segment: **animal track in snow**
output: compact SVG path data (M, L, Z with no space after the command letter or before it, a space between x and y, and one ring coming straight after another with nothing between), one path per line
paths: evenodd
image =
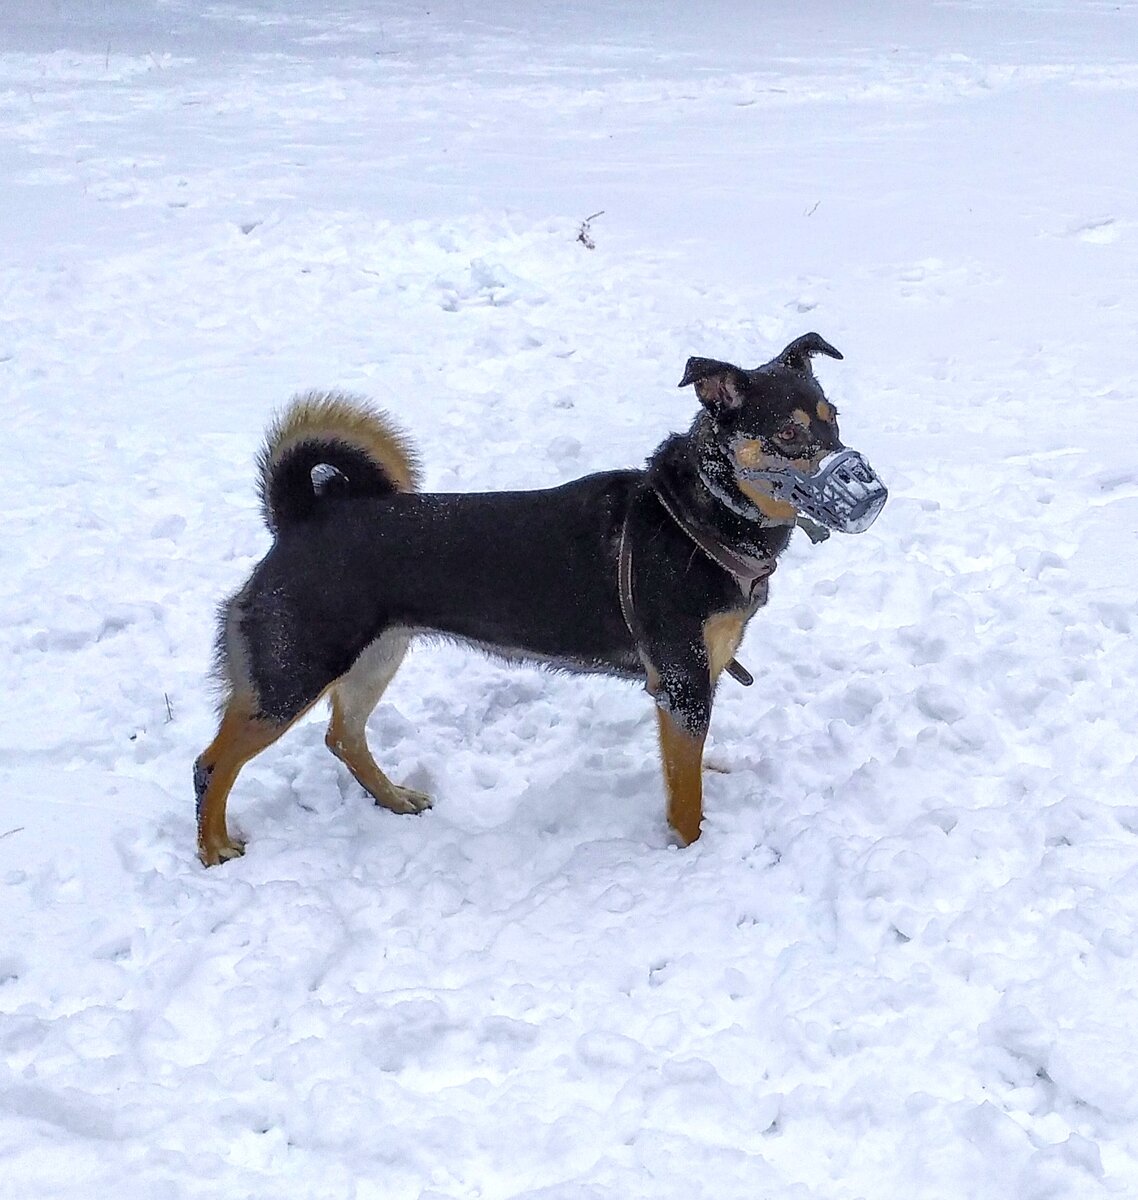
M1077 240L1094 245L1108 245L1118 242L1126 225L1110 215L1096 218L1073 220L1064 227L1051 231L1051 236Z

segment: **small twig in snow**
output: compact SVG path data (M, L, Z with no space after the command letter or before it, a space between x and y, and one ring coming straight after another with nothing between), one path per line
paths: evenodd
M167 715L167 723L172 723L174 718L170 699L167 693L163 692Z
M16 827L0 835L0 840L8 837L23 831L25 827Z
M600 210L584 220L581 225L576 240L583 244L586 248L591 250L595 249L595 243L592 238L590 229L591 222L603 214L605 210Z
M816 202L815 201L814 205L805 212L805 217L811 217L817 210L821 204L821 200L820 200Z

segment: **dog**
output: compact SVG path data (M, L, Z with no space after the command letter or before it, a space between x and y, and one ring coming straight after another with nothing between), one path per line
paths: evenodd
M245 852L226 825L227 798L242 766L278 738L325 695L332 703L325 742L379 806L398 813L419 813L432 805L429 796L389 781L367 746L366 723L416 634L441 635L501 656L572 672L603 673L642 683L655 702L669 825L684 846L699 838L702 818L702 754L718 680L725 671L751 682L734 657L749 620L767 602L769 577L798 522L857 533L875 519L888 493L863 458L840 442L836 413L812 371L813 355L843 356L816 333L808 333L753 371L708 358L690 357L679 387L693 385L701 407L689 431L668 437L640 469L609 470L545 490L452 494L419 492L420 465L403 432L360 399L336 392L299 395L270 428L259 460L261 503L275 542L244 585L220 610L215 667L223 692L219 731L194 764L199 860L211 867Z

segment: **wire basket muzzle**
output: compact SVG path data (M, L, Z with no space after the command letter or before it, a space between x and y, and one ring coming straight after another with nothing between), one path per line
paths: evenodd
M844 449L824 458L814 473L807 475L788 465L784 468L738 468L738 478L763 483L774 498L792 505L797 511L830 529L846 533L860 533L869 528L878 517L888 497L888 490L863 455L854 450Z

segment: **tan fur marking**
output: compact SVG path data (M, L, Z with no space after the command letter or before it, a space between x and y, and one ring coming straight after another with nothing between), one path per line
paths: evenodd
M660 685L660 679L659 674L655 667L649 662L646 656L641 651L641 659L645 668L646 676L646 690L650 695L654 697L658 694Z
M296 720L278 726L252 716L253 705L249 696L240 693L229 701L216 736L198 760L210 773L198 812L198 854L203 864L208 867L239 856L244 853L244 846L229 836L226 820L226 804L229 793L242 767L281 736Z
M836 411L833 406L825 400L819 400L816 411L818 419L827 423L831 423L834 419L836 415Z
M766 493L758 486L745 480L738 480L737 484L739 488L765 516L774 521L785 524L794 523L797 514L793 506L785 502L776 500Z
M764 463L769 457L761 442L757 440L750 440L739 443L734 450L735 458L739 465L748 469L758 467Z
M814 460L808 458L788 458L784 456L768 453L761 440L750 440L736 444L733 453L737 464L745 469L760 468L769 468L778 469L788 462L800 469L804 469L810 466ZM806 421L805 413L795 409L795 420Z
M801 409L795 409L792 413L792 419L801 426L808 432L810 431L810 419L807 413Z
M423 793L394 784L379 767L372 754L367 739L366 722L401 664L409 643L408 634L389 630L366 648L349 671L335 682L330 689L331 717L325 737L326 745L348 769L356 780L373 798L376 804L396 813L417 813L431 807L431 799Z
M742 638L746 623L750 614L750 610L737 610L737 611L714 614L705 621L703 628L703 636L708 651L710 676L713 683L734 657Z
M661 752L667 796L667 821L683 845L689 845L700 837L702 816L702 756L704 739L692 735L678 726L669 712L657 707L657 717Z
M737 478L737 486L759 510L762 514L772 521L785 524L794 523L797 513L793 506L770 496L759 483ZM733 451L737 464L744 469L782 466L789 460L793 465L809 470L814 470L813 460L794 460L780 459L768 453L760 440L749 440L737 444ZM809 425L808 417L802 410L794 410L794 419Z
M310 391L295 396L285 410L276 419L268 431L264 456L264 470L267 475L290 448L304 441L328 438L345 442L360 449L381 466L401 491L415 490L419 483L419 466L414 452L406 437L384 412L371 408L365 398L339 392Z
M703 404L713 406L736 407L742 403L743 398L729 370L695 382L695 392Z
M376 763L364 734L350 717L346 716L335 694L333 694L331 719L326 734L326 744L332 752L348 769L356 780L372 797L377 805L396 813L405 814L419 813L432 806L432 800L424 793L394 784Z

